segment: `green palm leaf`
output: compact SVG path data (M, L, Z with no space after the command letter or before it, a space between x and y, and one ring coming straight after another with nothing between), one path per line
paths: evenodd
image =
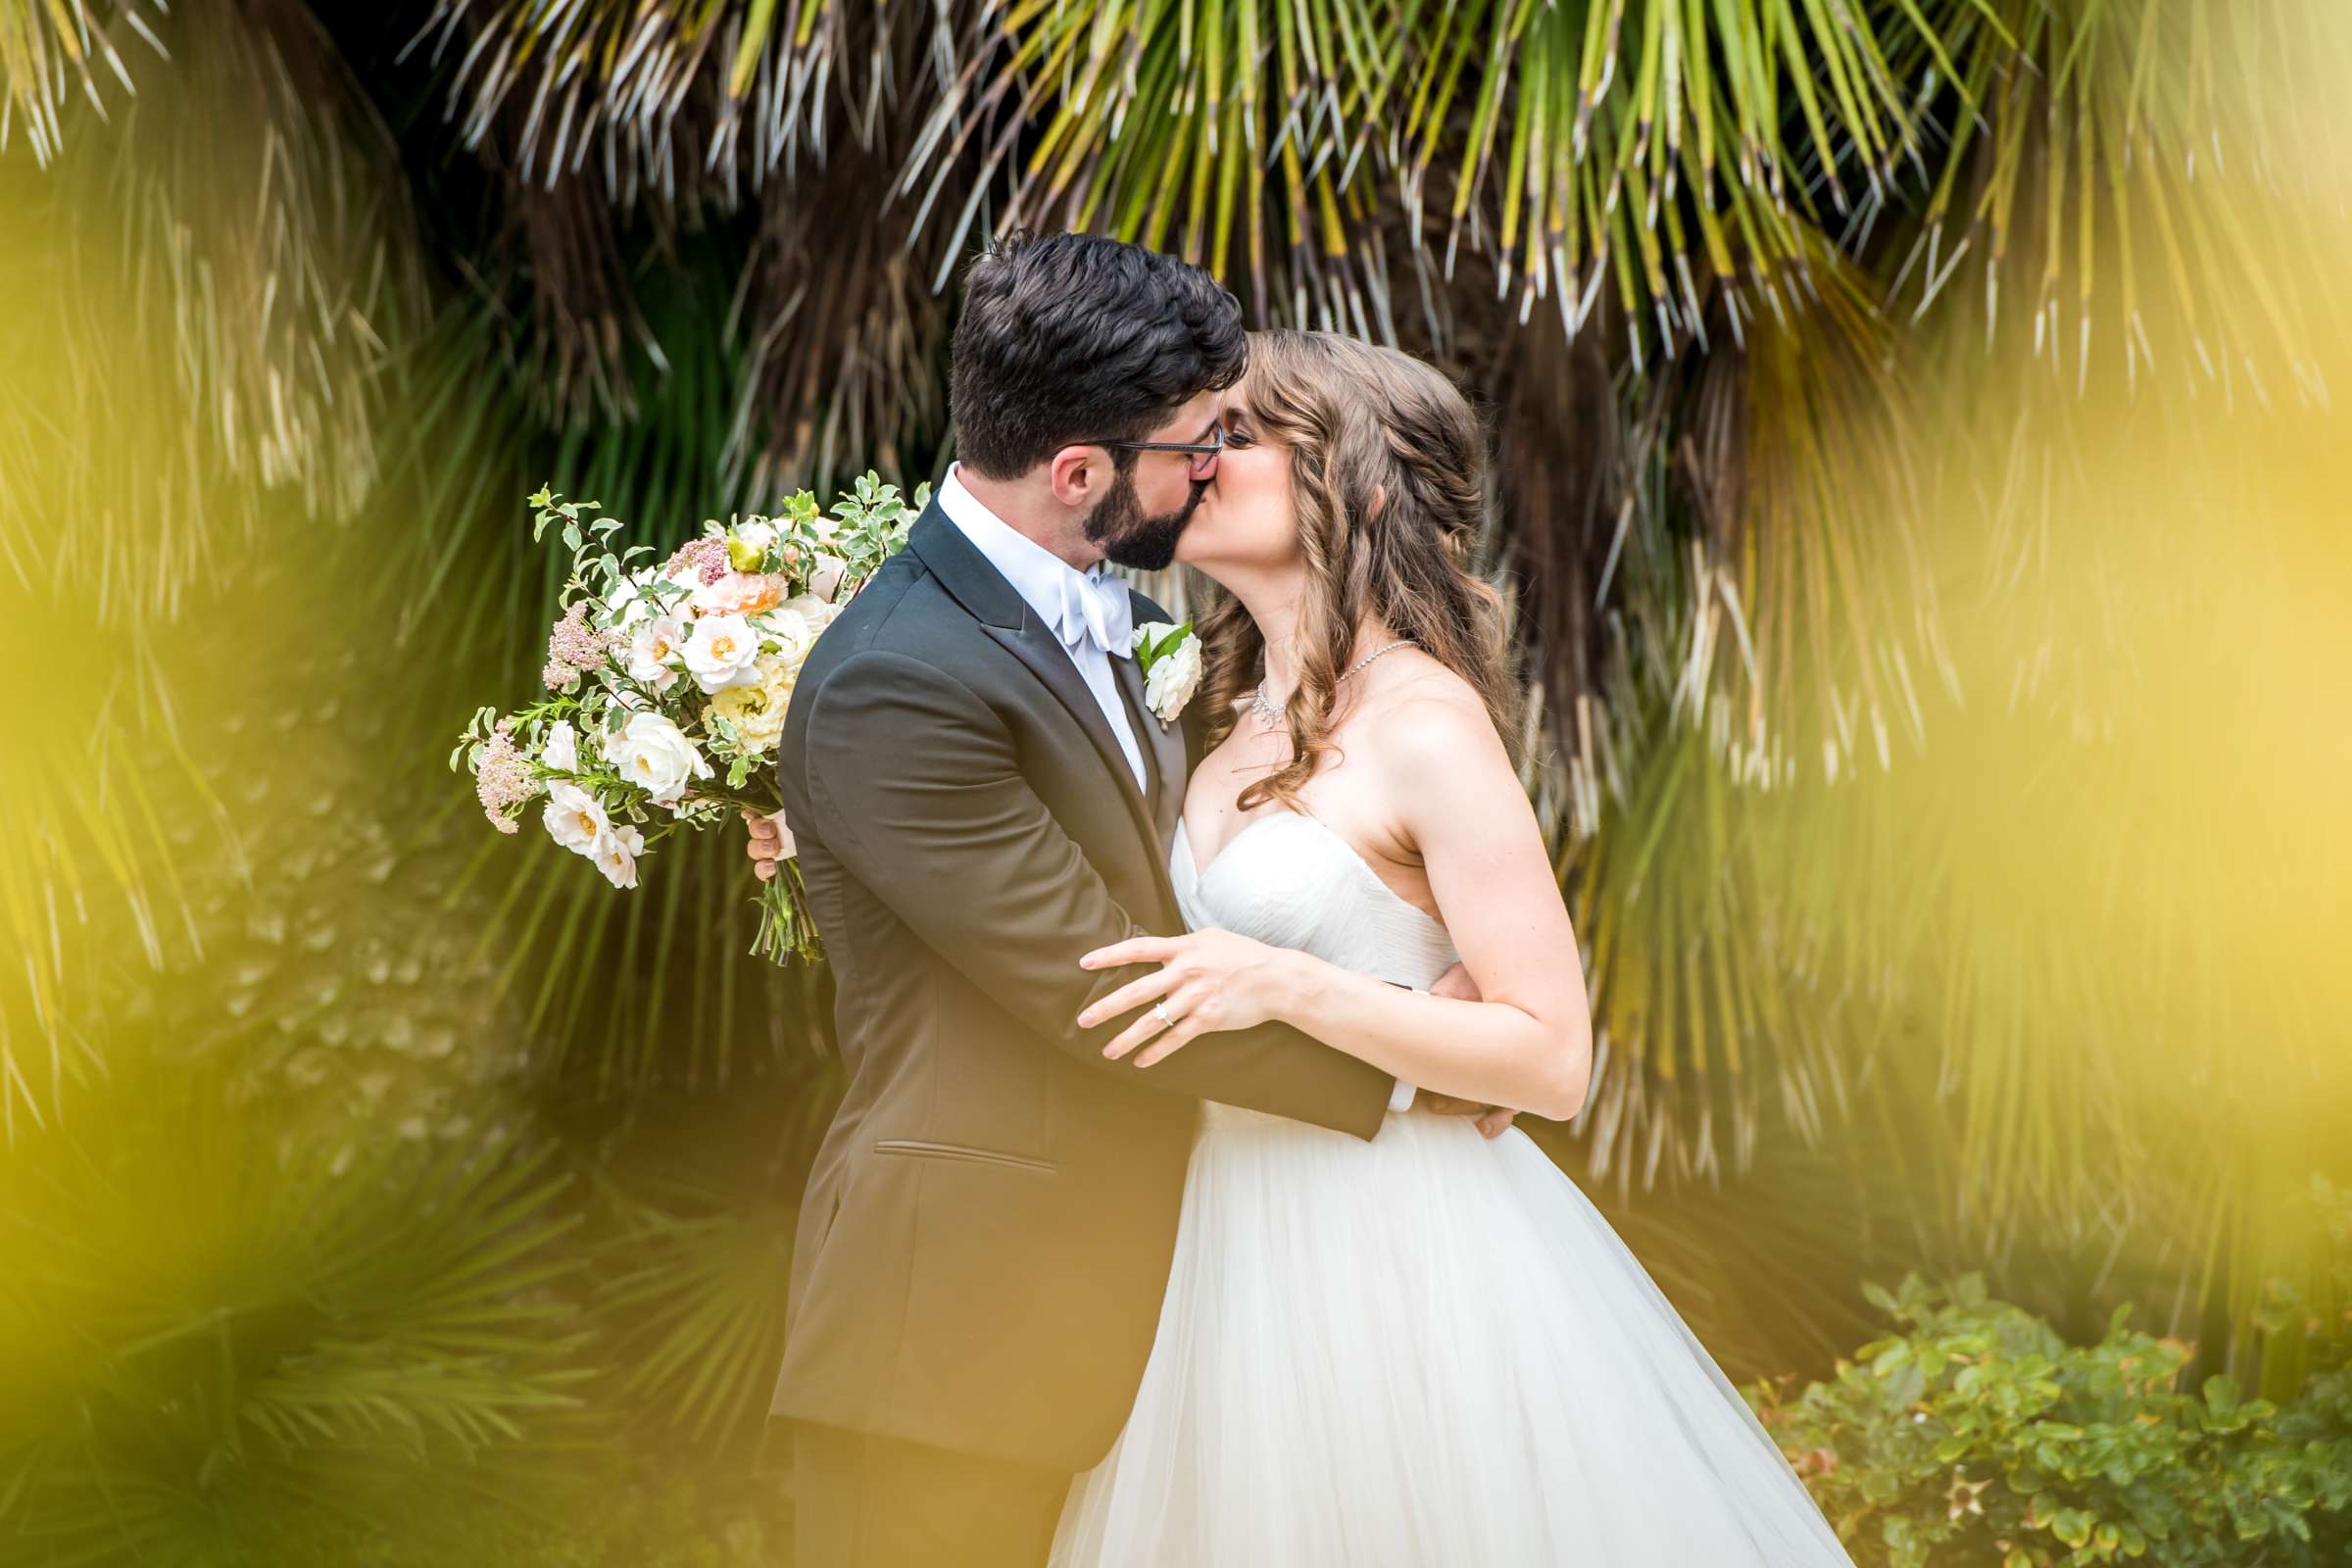
M453 1524L456 1496L430 1476L528 1497L548 1452L594 1443L598 1426L572 1391L587 1374L576 1312L546 1289L569 1270L555 1249L565 1228L542 1150L495 1136L423 1156L346 1127L346 1139L283 1140L268 1121L241 1110L228 1057L174 1058L127 1036L108 1046L122 1077L77 1099L68 1119L0 1155L12 1199L0 1227L11 1289L0 1296L8 1397L0 1402L0 1531L44 1561L85 1561L178 1547L204 1538L254 1541L306 1512L378 1522L428 1486Z
M60 112L70 94L78 94L102 117L106 115L105 93L118 84L126 95L136 90L112 32L134 33L161 55L169 54L154 29L165 8L155 0L135 0L93 6L86 0L0 0L0 74L5 76L7 98L0 106L0 151L6 150L10 128L21 119L37 163L46 166L59 156L65 137Z

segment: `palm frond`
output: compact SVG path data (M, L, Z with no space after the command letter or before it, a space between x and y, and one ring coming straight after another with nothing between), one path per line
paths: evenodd
M1750 316L1759 308L1745 291L1794 287L1810 262L1806 232L1885 192L1898 160L1919 158L1916 111L1889 58L1890 45L1909 34L1915 11L1864 27L1836 10L1769 1L1702 10L1676 0L1598 0L1579 7L1530 0L1444 7L1420 41L1396 144L1401 193L1418 228L1439 200L1448 268L1463 242L1494 248L1522 320L1546 297L1572 335L1605 298L1631 319L1651 318L1661 348L1703 337L1709 295L1719 288ZM1643 331L1633 329L1624 345L1638 369L1643 362ZM1468 104L1467 133L1455 125L1455 105ZM1448 174L1452 190L1432 189L1432 176Z
M154 28L166 10L160 0L121 0L93 5L87 0L0 0L0 74L5 75L7 97L0 104L0 152L5 152L13 125L21 118L36 162L45 167L58 157L65 143L61 111L72 94L78 93L103 120L108 115L106 96L118 84L125 96L136 90L114 33L135 34L159 55L168 55Z
M2352 18L2325 0L2255 6L2157 0L2058 7L2033 0L1945 0L1938 28L1950 47L1949 143L1916 220L1891 224L1894 295L1921 317L1964 274L1980 286L1953 290L1949 307L1974 317L1986 343L2014 336L2081 391L2099 363L2119 367L2128 383L2159 368L2266 401L2277 392L2327 400L2309 347L2327 316L2341 319L2335 251L2326 236L2341 198L2313 149L2342 142L2340 79L2352 61Z
M578 1312L550 1288L570 1270L555 1249L565 1228L546 1154L509 1132L423 1153L346 1125L344 1139L289 1137L240 1090L228 1056L182 1057L135 1030L109 1042L117 1078L79 1093L69 1118L0 1155L12 1200L0 1221L0 1248L13 1287L0 1300L9 1397L0 1401L1 1531L41 1561L122 1560L209 1539L251 1542L305 1512L377 1522L425 1494L454 1515L458 1489L510 1490L518 1500L543 1484L549 1451L592 1452L604 1428L573 1392L589 1372Z
M1377 317L1386 267L1366 267L1350 250L1371 209L1350 183L1399 92L1405 22L1415 13L1346 0L1322 6L1118 3L1088 8L1019 0L979 8L965 65L939 96L897 190L917 203L916 226L947 224L946 256L959 255L994 187L1005 186L993 225L1101 229L1248 279L1257 315L1388 336ZM971 160L980 172L961 207L948 208L947 174Z
M1861 765L1891 766L1899 743L1914 751L1926 743L1924 693L1954 689L1958 676L1943 641L1940 592L1921 518L1925 501L1919 457L1927 429L1896 366L1895 336L1875 305L1870 281L1825 241L1812 240L1805 274L1816 290L1794 291L1746 333L1740 355L1709 357L1671 419L1675 476L1706 550L1691 578L1695 598L1674 652L1677 709L1695 722L1711 691L1729 697L1727 753L1735 777L1770 786L1817 766L1832 781Z
M44 180L9 180L10 223L37 224L51 244L12 250L14 375L0 410L0 550L28 591L73 595L111 621L174 615L221 552L252 532L264 495L322 521L348 516L375 477L379 363L420 312L422 285L404 185L391 174L388 143L313 18L298 6L274 1L231 14L202 7L172 19L166 34L174 58L105 138L85 138ZM127 471L71 444L102 430L146 458Z
M625 1224L612 1245L611 1268L599 1291L599 1313L626 1325L614 1345L623 1365L622 1392L643 1407L661 1410L697 1445L740 1436L765 1418L774 1369L784 1342L786 1288L798 1205L778 1198L746 1203L740 1194L677 1192L678 1212L640 1198L619 1200ZM811 1103L827 1106L830 1098L811 1096Z
M803 160L821 161L837 133L869 138L885 105L902 89L892 26L912 27L912 20L856 0L814 0L780 11L772 0L682 7L606 0L549 7L534 0L439 0L403 54L430 42L427 58L446 80L446 114L468 149L502 140L502 158L524 182L552 192L567 176L594 175L610 203L625 211L648 195L674 209L692 209L708 194L731 210L746 194ZM847 114L839 122L829 96L838 93Z
M857 150L837 150L823 170L768 193L756 253L740 287L738 332L747 343L725 450L726 493L770 499L803 485L826 496L840 483L872 467L911 485L930 474L916 469L947 442L947 313L929 284L938 238L909 235L904 210L880 214L843 234L809 223L808 211L853 211L889 177L890 165Z

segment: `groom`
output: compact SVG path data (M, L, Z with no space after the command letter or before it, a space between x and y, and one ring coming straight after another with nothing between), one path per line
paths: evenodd
M1236 301L1203 270L1104 237L1059 234L1008 241L973 264L953 346L951 397L960 458L906 542L820 638L802 671L780 747L783 812L834 971L847 1093L817 1153L798 1225L785 1352L770 1411L794 1418L798 1550L804 1568L876 1564L1042 1564L1071 1477L1103 1457L1124 1422L1155 1333L1200 1098L1212 1099L1370 1138L1412 1089L1282 1024L1204 1036L1148 1070L1100 1054L1135 1015L1080 1030L1080 1009L1146 970L1081 971L1078 956L1125 937L1183 930L1166 864L1199 730L1153 717L1129 642L1132 625L1167 617L1102 564L1162 568L1217 463L1219 392L1241 376L1247 347ZM754 858L777 853L756 823Z

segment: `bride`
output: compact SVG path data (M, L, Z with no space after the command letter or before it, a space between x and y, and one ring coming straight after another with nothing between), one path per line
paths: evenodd
M1393 1113L1374 1141L1209 1102L1190 1161L1177 1248L1153 1347L1132 1413L1109 1455L1071 1486L1051 1556L1054 1565L1606 1565L1610 1568L1847 1564L1849 1559L1754 1414L1586 1197L1524 1134L1416 1109ZM1330 334L1253 334L1246 378L1231 394L1218 471L1177 550L1228 591L1202 621L1211 748L1192 776L1170 866L1191 934L1138 939L1085 955L1084 966L1160 965L1081 1014L1081 1025L1146 1009L1106 1050L1146 1069L1200 1033L1279 1018L1430 1093L1567 1118L1583 1103L1592 1067L1589 1014L1576 939L1503 737L1516 734L1497 597L1461 564L1482 520L1485 452L1475 415L1442 374L1408 357ZM1455 1000L1425 989L1459 956L1483 1000Z

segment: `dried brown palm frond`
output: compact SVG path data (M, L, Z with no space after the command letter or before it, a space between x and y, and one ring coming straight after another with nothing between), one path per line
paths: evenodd
M1548 699L1551 725L1576 754L1571 718L1580 702L1596 693L1604 651L1598 631L1611 558L1630 508L1648 503L1628 461L1629 415L1599 330L1569 336L1557 320L1545 317L1509 335L1494 380L1493 434L1509 565L1523 595L1521 637L1527 654L1526 676Z
M45 243L0 246L8 374L0 379L0 591L24 668L77 644L84 656L24 699L0 802L13 841L44 847L0 868L0 908L25 961L0 987L0 1062L9 1116L85 1066L86 1042L59 1005L108 960L155 962L196 924L167 818L221 834L228 815L189 760L190 702L169 651L198 610L258 613L229 597L257 542L300 546L312 525L343 519L372 488L383 435L377 375L417 310L421 290L403 184L385 170L386 142L337 56L303 7L256 0L177 14L161 31L172 57L104 136L74 135L47 172L0 159L0 223ZM121 928L122 941L100 952L91 932Z
M846 231L825 218L878 209L888 174L872 164L883 145L904 145L905 91L939 60L945 24L892 16L884 7L824 0L784 14L765 4L682 11L654 3L535 5L443 0L415 39L446 81L448 116L500 183L501 220L480 279L500 318L516 371L540 411L556 424L634 418L644 401L629 365L641 357L655 373L668 374L668 359L638 299L641 274L623 252L675 261L679 234L754 203L762 210L758 256L743 282L753 362L740 403L726 490L762 482L760 459L789 468L805 457L805 426L826 426L832 446L887 436L893 391L872 385L834 406L861 411L848 421L766 399L781 392L802 399L873 362L863 349L825 355L825 334L845 330L871 347L902 326L857 307L821 322L813 359L777 363L817 257ZM908 368L911 343L937 344L920 333L882 354L890 372ZM911 316L937 317L936 305L905 295ZM904 266L870 249L867 263L888 272ZM845 230L870 242L872 225L858 220ZM860 468L872 458L840 456L841 469Z
M135 35L160 55L167 52L155 29L166 10L161 0L130 0L93 5L87 0L0 0L0 75L5 77L6 98L0 101L0 152L6 151L15 122L21 119L36 161L46 167L63 148L62 107L74 95L84 99L102 119L108 115L106 95L118 86L125 97L136 90L115 33Z
M1376 206L1354 180L1395 97L1406 43L1398 13L1356 0L1300 8L1205 3L1171 8L1129 0L1085 8L1037 0L991 0L974 13L963 65L937 100L898 189L917 206L917 225L945 224L954 256L984 213L994 226L1097 228L1194 260L1247 283L1257 317L1385 336L1386 265L1365 229ZM982 172L959 192L941 176L970 158ZM1353 254L1358 243L1376 248L1368 261Z
M1816 766L1832 782L1862 763L1890 766L1898 740L1914 748L1925 741L1924 691L1957 680L1942 642L1938 588L1923 528L1919 450L1926 431L1896 365L1896 335L1877 307L1874 286L1842 255L1817 236L1786 304L1765 284L1772 315L1749 325L1741 353L1707 357L1674 414L1675 479L1705 549L1706 568L1688 641L1677 650L1678 705L1694 713L1709 691L1728 695L1732 768L1739 779L1782 786Z
M727 334L745 344L745 356L724 457L728 491L767 501L804 485L829 497L840 482L872 468L909 487L925 476L909 470L947 437L946 383L947 311L930 284L939 236L914 237L904 207L885 210L844 229L811 220L811 214L858 211L890 177L892 161L854 147L835 149L823 166L768 189L756 250L739 287L738 317Z
M389 141L309 11L289 0L259 0L234 8L199 8L172 18L163 34L172 56L105 138L81 138L45 177L9 180L10 223L44 235L45 245L13 249L15 366L0 413L0 547L28 587L86 600L106 618L173 614L219 546L255 521L263 497L297 519L346 516L373 483L380 431L378 374L386 355L421 311L421 283L405 185L389 168ZM113 452L75 445L67 432L105 431Z
M494 149L482 153L502 192L488 248L479 262L459 262L481 296L479 305L496 330L512 380L543 421L558 426L634 419L641 402L629 362L641 355L659 370L667 368L661 344L645 318L625 245L624 220L605 192L587 179L567 175L546 188L534 187L514 171L496 168Z
M613 205L629 209L645 194L684 211L709 194L729 208L804 159L821 161L838 135L869 145L887 107L906 85L903 63L921 60L947 35L940 20L892 14L877 0L808 0L781 11L771 0L677 7L655 0L438 0L409 49L430 44L430 59L447 76L447 114L469 148L501 140L504 161L524 180L550 190L564 176L593 176ZM926 48L907 52L905 37L920 38Z

